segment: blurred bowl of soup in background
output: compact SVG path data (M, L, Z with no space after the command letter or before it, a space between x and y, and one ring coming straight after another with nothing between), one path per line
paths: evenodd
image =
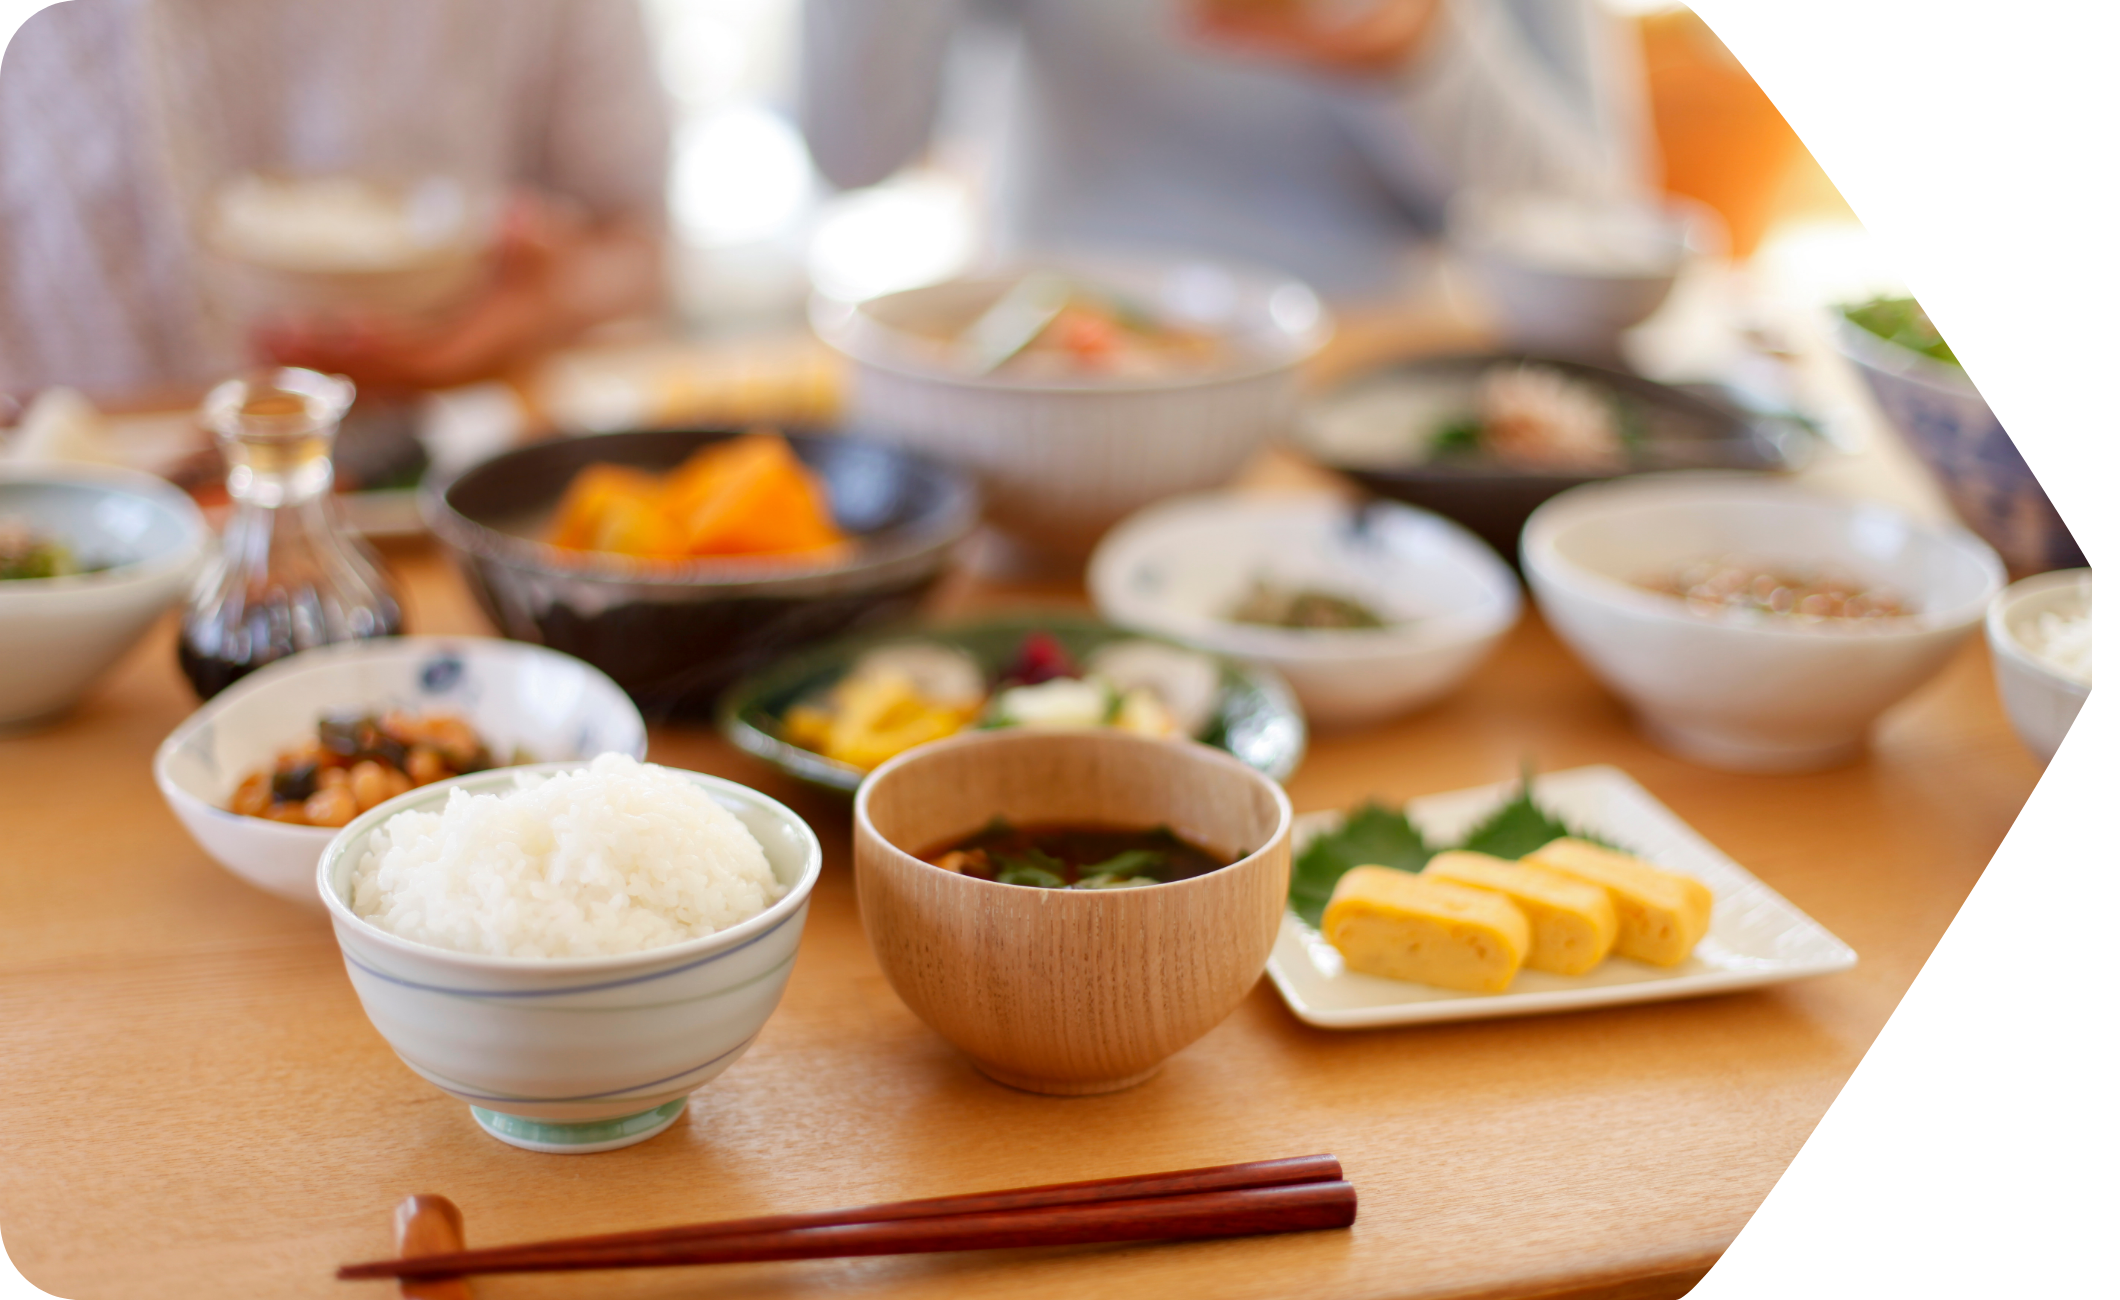
M1154 500L1223 483L1293 418L1299 396L1298 369L1331 334L1329 315L1308 285L1276 272L1198 258L1056 260L1014 272L955 280L852 303L814 301L811 320L821 338L851 363L846 422L855 431L931 454L971 471L981 483L989 525L1035 552L1080 561L1115 522Z

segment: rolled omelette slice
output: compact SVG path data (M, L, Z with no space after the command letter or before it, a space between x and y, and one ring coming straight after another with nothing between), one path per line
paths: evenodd
M1451 851L1435 855L1420 874L1503 893L1522 911L1530 927L1531 939L1523 964L1530 969L1571 976L1583 974L1600 964L1612 949L1619 930L1618 914L1608 889L1533 863L1520 863L1475 852Z
M1380 866L1358 866L1341 877L1323 915L1322 934L1341 953L1350 970L1468 992L1501 992L1511 983L1530 947L1531 929L1521 910L1501 893Z
M1697 879L1653 866L1636 857L1570 837L1550 841L1523 860L1608 889L1617 912L1620 926L1613 950L1621 955L1659 966L1674 966L1684 961L1708 930L1713 904L1713 893Z

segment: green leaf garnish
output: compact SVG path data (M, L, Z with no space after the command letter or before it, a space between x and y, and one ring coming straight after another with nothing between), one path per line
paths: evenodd
M1066 887L1064 863L1035 847L1019 855L989 854L994 868L994 878L998 883L1039 888L1057 889Z
M1571 826L1536 803L1533 797L1533 772L1527 763L1517 794L1471 830L1457 847L1464 850L1511 860L1520 859L1555 839L1573 838L1610 847L1605 841Z
M1403 813L1369 801L1349 814L1338 829L1313 838L1296 860L1291 875L1289 906L1314 927L1321 925L1324 910L1340 877L1357 865L1377 865L1418 873L1434 855L1449 847L1515 860L1556 839L1570 837L1616 849L1605 840L1572 827L1537 804L1533 797L1532 772L1527 765L1517 794L1474 828L1455 846L1429 846L1420 830Z
M1112 874L1101 874L1083 878L1070 888L1092 890L1127 888L1150 886L1166 882L1148 876L1135 876L1129 877Z
M1555 839L1573 835L1572 830L1536 804L1526 788L1471 830L1458 847L1464 850L1512 860L1521 858Z
M1611 394L1610 401L1616 437L1621 447L1630 453L1638 453L1646 449L1649 439L1649 428L1647 419L1639 406L1617 394Z
M1096 876L1132 877L1137 876L1151 877L1155 883L1161 883L1167 863L1165 855L1157 851L1144 849L1128 849L1102 862L1081 867L1079 875L1085 879Z
M1431 454L1442 456L1474 454L1480 450L1484 424L1477 415L1466 415L1439 427L1431 437L1428 444Z
M1290 902L1295 911L1313 926L1321 924L1323 911L1340 877L1356 866L1377 865L1418 872L1436 851L1428 847L1420 831L1400 812L1371 801L1351 812L1336 830L1314 837L1296 860L1291 876Z

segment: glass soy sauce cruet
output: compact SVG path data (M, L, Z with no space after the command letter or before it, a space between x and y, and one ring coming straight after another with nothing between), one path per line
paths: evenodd
M192 591L179 638L179 664L203 700L249 672L300 650L340 641L394 635L401 631L401 607L372 552L343 526L332 494L334 437L354 394L350 381L307 370L282 367L223 382L208 394L200 413L227 461L226 484L233 508L216 557Z

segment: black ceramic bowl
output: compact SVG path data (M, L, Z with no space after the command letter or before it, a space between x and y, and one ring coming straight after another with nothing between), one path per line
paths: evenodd
M1540 504L1570 487L1633 473L1680 469L1773 470L1791 469L1809 450L1807 433L1791 423L1756 418L1723 401L1619 371L1559 359L1490 354L1430 358L1403 362L1360 374L1309 400L1292 437L1297 451L1377 494L1436 512L1465 525L1515 565L1523 524ZM1478 379L1493 367L1529 362L1605 391L1637 433L1626 464L1608 472L1535 471L1499 465L1479 459L1427 458L1424 443L1439 427L1472 411Z
M798 646L908 613L946 568L952 549L978 519L978 498L966 475L931 459L880 444L831 436L788 435L794 451L825 482L836 523L858 540L851 556L821 564L759 558L656 560L557 549L539 540L567 484L587 464L608 462L657 472L673 468L705 444L737 436L730 431L654 430L549 441L507 452L449 476L431 477L421 486L421 511L430 529L450 548L483 608L506 637L542 644L588 661L616 680L650 717L705 716L727 684Z

